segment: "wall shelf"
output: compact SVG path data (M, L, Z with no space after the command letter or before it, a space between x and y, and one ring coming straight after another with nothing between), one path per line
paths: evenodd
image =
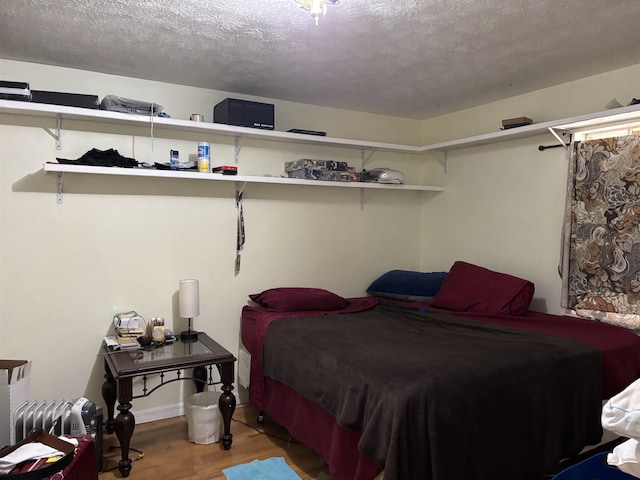
M453 150L496 143L535 136L547 133L553 130L564 132L573 132L578 130L619 123L640 120L640 104L598 112L519 127L433 144L420 147L420 151L424 152L433 151L445 152Z
M182 131L234 137L237 161L238 141L245 138L269 141L359 149L364 159L364 151L384 151L415 154L435 151L444 152L444 164L446 170L446 152L453 150L507 141L539 135L549 132L559 139L558 132L568 132L640 119L640 104L584 115L546 122L418 147L406 145L353 140L231 126L222 124L179 120L107 111L16 101L0 100L0 114L20 115L55 119L55 130L53 134L59 149L62 120L95 122L103 125L134 126L149 128L152 135L154 129L165 129L171 131ZM86 174L121 175L142 177L175 178L234 182L238 184L255 183L340 188L359 188L362 194L365 189L442 192L444 187L417 185L389 185L372 183L320 181L262 176L226 176L217 174L194 172L180 172L139 168L122 168L92 167L52 163L46 163L43 168L44 173L53 172L58 173L58 203L62 202L63 173Z
M222 124L146 116L99 110L6 100L0 100L0 113L40 117L51 117L57 120L57 130L61 128L60 122L66 119L124 126L135 126L176 131L181 131L279 142L360 149L361 151L374 150L413 154L434 151L444 152L464 148L501 142L540 135L553 130L572 132L581 129L636 120L640 120L640 104L551 121L545 122L422 146L416 146L335 138L231 126Z
M364 150L374 150L414 154L421 154L420 147L398 144L353 140L321 136L317 136L270 130L231 126L217 123L197 122L186 120L148 116L100 110L6 100L0 100L0 113L19 115L56 118L59 122L65 120L85 121L124 126L136 126L165 130L190 132L279 142L348 148Z
M113 175L158 178L168 178L194 180L202 180L226 182L296 185L323 187L390 190L442 192L445 188L436 186L383 184L362 182L342 182L309 180L279 177L235 175L227 175L208 173L203 173L195 171L181 171L161 170L142 168L129 168L86 166L52 163L47 163L42 166L44 173L51 172L59 173Z
M366 152L383 151L410 154L421 154L420 147L396 144L353 140L231 126L215 123L197 122L100 110L6 100L0 100L0 114L6 114L55 119L55 132L50 132L55 139L58 149L60 144L60 132L64 127L63 120L70 120L97 123L103 125L128 126L148 128L151 134L161 129L174 132L180 131L234 137L236 161L238 155L240 139L249 139L332 147L359 149L363 158ZM237 185L250 183L360 189L361 193L365 190L423 191L434 192L444 191L444 187L419 185L396 185L359 182L340 182L322 181L263 176L225 175L192 171L175 171L140 168L128 168L85 166L69 164L47 163L43 167L43 172L57 173L57 201L62 204L63 194L63 177L65 173L74 174L114 175L233 182Z

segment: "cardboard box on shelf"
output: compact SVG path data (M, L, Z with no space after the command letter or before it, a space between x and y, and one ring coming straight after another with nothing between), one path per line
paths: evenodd
M30 375L32 362L25 360L0 360L0 447L14 444L16 440L15 427L15 410L30 399Z

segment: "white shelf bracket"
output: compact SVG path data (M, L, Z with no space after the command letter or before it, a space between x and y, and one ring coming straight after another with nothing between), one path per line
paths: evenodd
M377 148L373 148L370 150L368 155L365 155L366 150L363 148L360 149L361 165L361 169L364 169L366 165L370 159L377 150Z
M565 131L561 131L559 135L553 127L548 127L549 132L553 135L564 148L568 148L568 142L570 141L571 135L569 132Z
M61 141L61 115L57 113L56 118L56 132L55 136L56 140L56 148L57 150L61 150L62 146Z
M443 153L443 157L442 160L438 160L438 164L439 163L443 166L445 175L447 172L447 152L446 149Z
M46 132L53 137L56 143L56 150L61 150L62 146L61 139L61 114L57 114L56 117L56 125L55 132L51 131L51 129L45 128Z
M63 177L64 173L62 172L58 172L57 175L57 197L56 195L57 204L62 204L63 202Z
M361 170L364 170L366 165L370 159L377 150L377 148L373 148L369 151L367 156L365 148L360 148L361 166ZM364 189L360 187L360 210L363 211L366 200L366 193Z
M234 159L234 163L237 164L239 163L239 157L242 146L240 141L247 137L243 134L244 135L235 135L234 138L234 154L233 152Z

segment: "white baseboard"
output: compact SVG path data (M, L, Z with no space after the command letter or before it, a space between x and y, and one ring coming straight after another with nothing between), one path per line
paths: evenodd
M138 424L146 423L185 415L184 403L178 403L141 410L131 410L135 418L135 423ZM235 408L240 408L244 406L244 403L239 403Z
M184 415L185 413L184 403L176 403L178 404L173 404L141 410L132 410L135 417L136 424L140 424Z

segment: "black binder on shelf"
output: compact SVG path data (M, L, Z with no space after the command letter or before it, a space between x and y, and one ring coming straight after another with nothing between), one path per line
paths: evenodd
M99 109L99 100L97 95L89 95L83 94L36 90L32 90L32 96L31 101L35 103L43 103L55 105L77 107L84 108Z

